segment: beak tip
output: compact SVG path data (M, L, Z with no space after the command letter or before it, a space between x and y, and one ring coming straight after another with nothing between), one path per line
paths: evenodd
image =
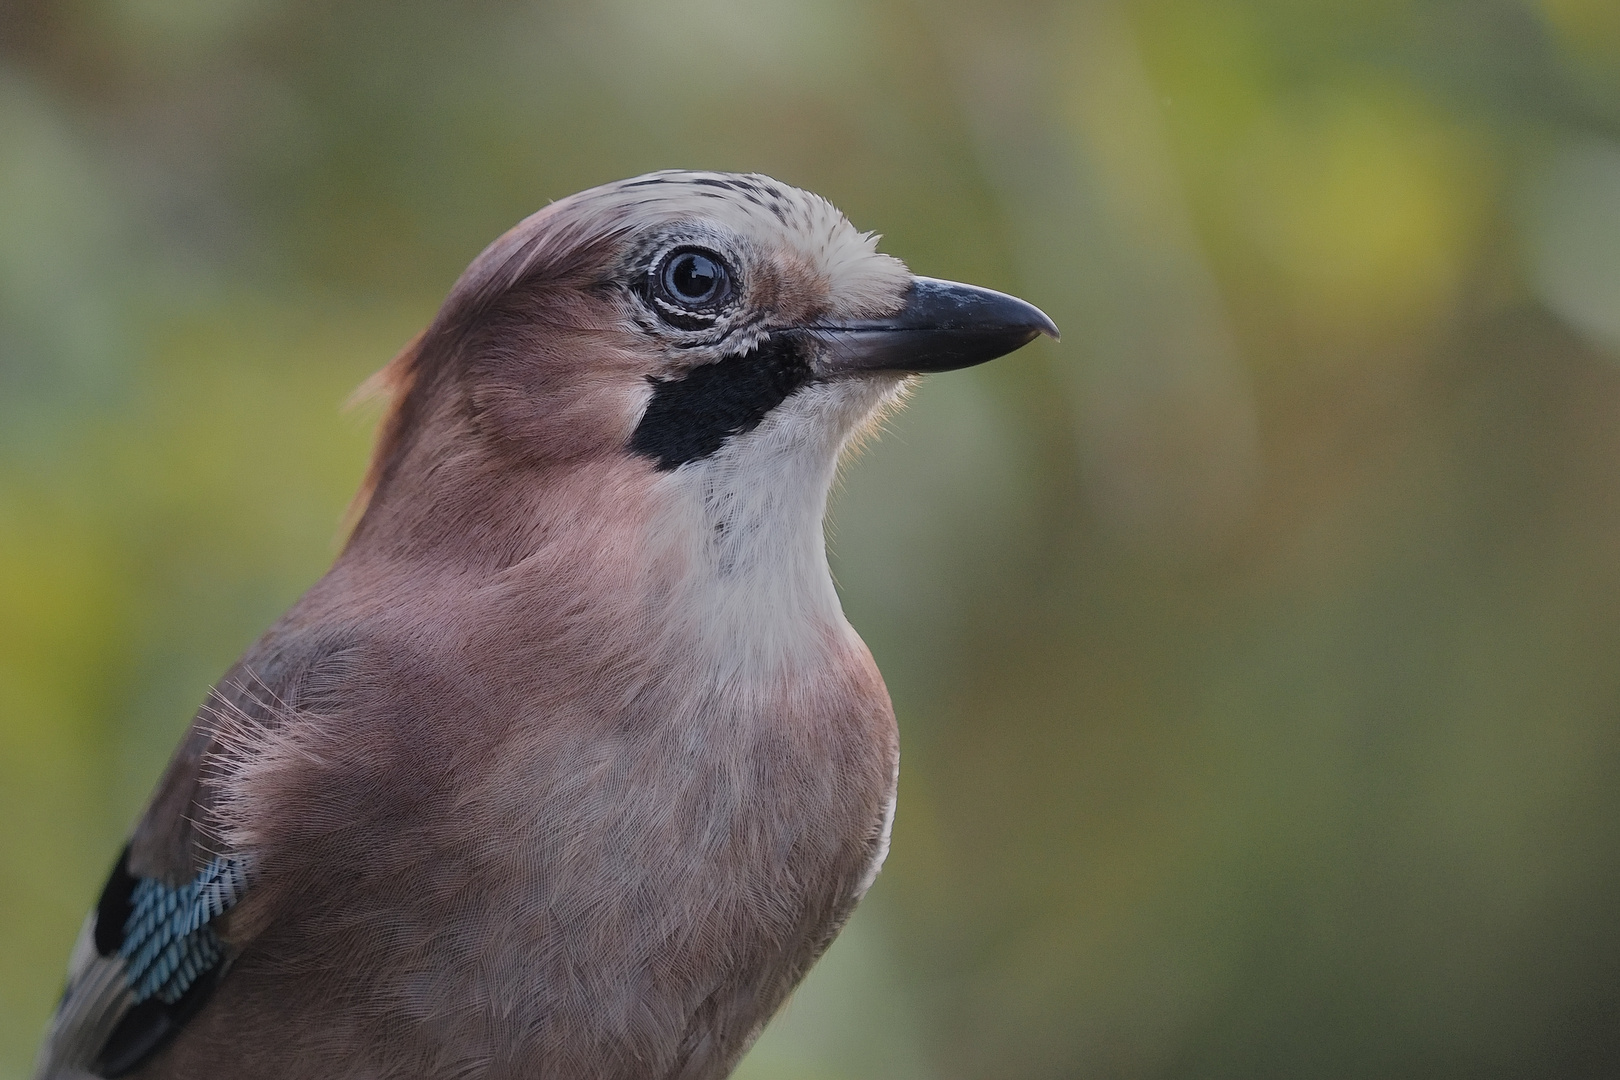
M1027 306L1034 317L1032 328L1037 331L1037 336L1044 335L1055 341L1061 341L1061 333L1055 322L1042 310L1031 304Z

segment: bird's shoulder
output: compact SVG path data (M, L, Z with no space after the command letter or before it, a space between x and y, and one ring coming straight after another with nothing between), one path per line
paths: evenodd
M198 709L86 919L72 954L64 992L35 1066L38 1080L88 1076L117 1077L135 1071L179 1031L211 995L252 930L232 918L241 900L251 892L255 871L253 855L238 842L229 804L230 780L290 717L318 701L345 666L353 645L344 635L271 632L229 670Z

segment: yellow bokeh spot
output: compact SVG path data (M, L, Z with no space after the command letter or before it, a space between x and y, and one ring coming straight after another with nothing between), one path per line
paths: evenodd
M1540 0L1540 7L1544 16L1565 43L1577 52L1583 54L1606 53L1612 56L1620 54L1620 4L1613 0Z
M1311 329L1350 336L1410 328L1440 316L1453 300L1489 182L1461 131L1443 122L1413 97L1383 88L1347 87L1330 91L1304 104L1275 110L1259 123L1246 152L1239 155L1232 181L1245 232L1283 275L1299 320Z

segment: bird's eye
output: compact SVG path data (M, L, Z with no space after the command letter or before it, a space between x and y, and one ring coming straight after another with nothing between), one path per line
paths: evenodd
M696 248L677 249L664 259L656 275L658 290L665 299L686 308L697 309L716 307L729 296L731 289L730 275L723 260L716 253Z

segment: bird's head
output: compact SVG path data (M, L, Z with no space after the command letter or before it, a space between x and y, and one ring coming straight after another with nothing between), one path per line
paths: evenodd
M381 503L396 480L470 460L469 440L505 470L567 471L594 462L637 470L655 483L661 475L702 478L709 493L749 483L762 492L808 486L823 498L840 450L913 374L968 366L1005 354L1056 328L1039 309L1002 293L914 276L823 198L759 175L666 171L607 185L552 203L496 240L464 271L432 325L375 380L393 397L363 496Z

